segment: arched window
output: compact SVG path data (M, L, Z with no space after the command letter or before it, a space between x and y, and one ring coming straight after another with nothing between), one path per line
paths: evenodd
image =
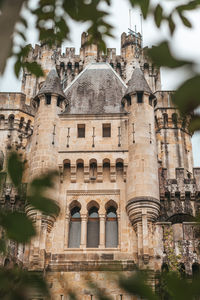
M19 125L19 129L22 129L23 125L24 119L25 118L21 117Z
M84 161L82 159L78 159L80 160L77 160L76 165L77 163L77 182L83 182L84 180Z
M31 120L28 120L27 124L26 125L25 131L26 131L27 133L30 128Z
M164 273L165 272L169 272L169 268L167 264L165 263L163 263L161 267L161 271Z
M65 161L64 159L63 165L64 163L64 167L63 174L64 180L69 181L70 181L71 177L71 167L70 160L66 159Z
M106 217L106 248L114 248L118 247L118 223L117 218L116 209L114 206L110 206L109 208L108 206Z
M193 278L199 278L200 274L200 265L198 263L194 263L192 266L192 274Z
M4 267L8 267L10 265L10 261L9 258L6 258L4 262Z
M103 162L103 181L110 181L110 160L108 159L104 159Z
M185 272L185 267L184 263L180 263L179 268L179 270L181 278L185 278L186 273Z
M70 225L69 228L69 243L68 247L71 248L78 248L80 247L81 233L81 224L80 207L78 206L76 206L71 209Z
M50 94L46 94L45 96L46 100L46 104L49 105L51 104L51 95Z
M4 115L0 115L0 126L4 125L5 118Z
M88 214L87 232L87 247L90 248L97 248L99 245L99 217L98 210L97 206L93 206L89 209Z
M116 170L117 180L120 179L118 180L123 180L124 167L123 160L121 159L117 159L116 162Z
M9 129L13 129L14 125L14 117L15 119L14 115L10 115L8 118L8 127Z
M167 127L168 125L168 114L164 113L163 116L163 123L164 127Z
M96 180L97 174L97 161L95 159L91 159L93 160L90 160L90 180Z
M176 113L173 113L172 116L172 121L175 129L176 127L177 129L178 121L178 117Z

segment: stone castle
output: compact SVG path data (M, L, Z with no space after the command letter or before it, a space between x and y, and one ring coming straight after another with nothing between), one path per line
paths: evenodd
M6 175L2 186L0 199L1 206L25 210L35 223L38 234L28 245L17 245L10 242L14 257L28 269L44 272L50 287L53 300L68 299L66 295L69 289L75 289L80 300L96 299L86 283L88 275L103 288L116 300L129 300L134 299L117 286L110 272L106 272L103 268L129 274L137 268L153 270L152 275L161 270L179 268L182 273L192 274L199 271L200 256L199 231L194 220L200 206L200 168L193 168L191 137L188 127L190 116L183 117L172 103L171 98L173 91L161 91L160 70L154 66L146 54L146 48L142 48L142 36L138 33L131 32L121 34L121 54L116 56L116 49L108 47L106 55L100 52L97 45L87 43L88 39L87 33L82 33L80 55L75 55L75 48L66 48L64 54L58 46L51 49L45 45L35 45L26 60L40 62L46 77L38 79L24 70L23 75L21 93L0 93L0 167L4 171L7 154L13 148L27 161L23 181L23 193L19 196ZM24 205L27 185L33 178L53 169L60 171L52 196L59 204L61 210L58 217L44 215ZM10 257L1 262L8 265ZM43 299L36 295L33 299Z

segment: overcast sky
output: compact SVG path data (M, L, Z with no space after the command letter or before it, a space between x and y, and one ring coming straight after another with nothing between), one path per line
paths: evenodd
M176 22L178 26L171 41L172 50L178 57L190 59L194 60L197 64L197 69L200 73L200 10L188 13L187 15L193 25L193 29L188 29L181 24L181 21L177 18ZM109 8L111 15L107 20L114 26L115 30L113 32L115 39L108 38L107 42L107 46L117 48L117 54L120 54L120 37L122 32L127 32L130 26L129 11L130 8L127 0L113 0L113 5ZM152 20L149 17L147 21L143 21L143 36L144 46L148 46L150 47L155 44L164 39L169 39L169 32L168 28L164 23L160 31L156 28ZM175 71L163 69L161 73L162 85L162 90L172 90L177 88L180 84L188 75L184 69L175 70ZM20 91L20 82L15 77L13 70L13 60L10 59L3 77L0 81L0 91ZM76 47L76 53L79 53L81 33L87 29L87 24L78 24L70 21L72 31L71 32L71 41L66 41L63 46ZM195 166L200 166L200 134L195 134L193 138L193 149ZM32 43L33 45L38 42L38 37L37 33L34 29L34 18L28 15L29 25L29 29L27 33L28 43ZM140 11L135 10L131 10L131 23L133 30L137 25L137 31L141 31ZM165 11L169 11L174 4L177 4L177 1L172 1L166 0Z

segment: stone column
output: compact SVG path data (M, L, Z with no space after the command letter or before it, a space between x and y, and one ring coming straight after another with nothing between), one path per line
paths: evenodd
M118 248L121 248L121 223L120 214L117 214L117 218L118 228Z
M100 225L99 240L99 248L105 248L105 214L100 214L99 218L100 220Z
M69 227L70 217L68 213L67 212L65 216L65 220L64 235L64 249L68 248L69 232Z
M86 214L82 214L81 217L81 241L80 248L86 248L87 240L87 216Z

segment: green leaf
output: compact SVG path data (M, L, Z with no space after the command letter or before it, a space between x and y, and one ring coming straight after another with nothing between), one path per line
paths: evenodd
M158 28L160 27L163 16L163 9L159 3L156 7L154 14L154 19L156 24Z
M35 196L28 196L27 199L30 204L37 209L48 215L58 215L60 211L60 209L56 202L53 200L49 198L44 197L37 194L33 195Z
M180 67L186 65L192 64L191 62L187 61L179 60L173 57L169 48L168 42L166 41L165 41L160 44L160 45L152 47L152 48L148 50L148 54L156 65L160 67L162 66L164 67L175 68Z
M27 198L28 204L29 202L32 206L46 214L51 215L58 215L60 211L60 209L58 205L54 200L50 199L45 196L45 191L49 189L49 188L53 188L54 184L55 176L57 176L57 172L53 171L34 179L30 184L29 193L29 194Z
M23 162L19 159L19 157L16 152L12 152L9 157L8 160L8 172L11 179L15 186L17 187L21 184L24 167L24 166Z
M18 79L19 75L22 65L19 59L15 62L14 68L15 74Z
M32 293L42 295L46 299L45 295L49 298L49 293L47 285L44 278L43 278L41 273L36 273L19 268L15 266L14 268L6 268L0 267L0 291L1 299L4 300L8 299L11 300L21 300L30 299L30 294L33 294Z
M199 116L196 115L192 117L189 128L192 133L196 132L194 131L199 131L200 129L200 116Z
M192 24L191 23L186 17L181 14L179 14L180 17L184 25L189 28L192 28Z
M142 14L145 20L149 12L149 10L150 0L129 0L131 5L134 7L136 5L140 7Z
M4 229L8 238L18 242L23 243L28 242L36 233L36 232L31 220L27 217L25 213L19 212L8 212L8 213L0 215L0 224Z
M176 105L177 105L182 112L185 113L191 112L200 105L200 96L199 98L200 92L200 75L195 75L194 77L187 80L182 84L172 96L172 99L175 104Z
M25 18L21 17L20 16L19 22L21 22L24 26L26 29L28 26L28 24Z
M26 67L26 69L37 77L45 76L44 75L43 71L40 65L36 62L26 62L22 64L24 65L22 66Z
M0 253L5 254L6 252L6 242L4 238L0 238Z
M150 286L146 283L149 277L147 272L139 271L135 271L135 273L131 276L127 278L122 276L119 279L119 285L127 292L132 295L135 295L145 299L152 300L158 300L157 296L155 294Z
M168 20L168 24L171 35L173 35L174 31L176 27L176 26L172 18L172 15L169 15Z

